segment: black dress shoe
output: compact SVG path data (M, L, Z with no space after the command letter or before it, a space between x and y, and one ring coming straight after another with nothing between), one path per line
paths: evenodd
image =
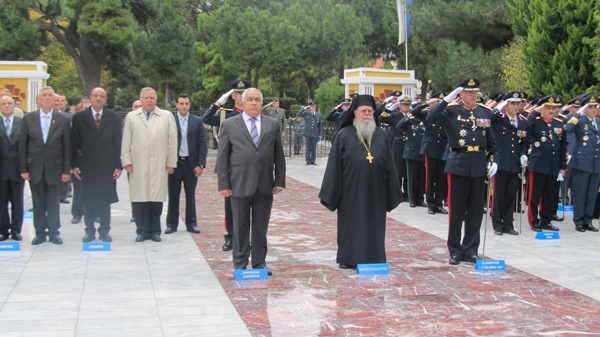
M17 233L15 232L11 234L12 239L16 241L21 241L22 239L22 237L20 233Z
M176 232L177 232L177 228L171 227L167 227L167 228L164 232L164 234L170 234Z
M70 201L66 198L62 199L61 198L60 203L66 204L70 204Z
M499 236L503 235L503 232L500 230L494 230L494 234L496 235L500 235Z
M552 219L553 221L562 222L564 219L564 217L561 217L556 214L554 214Z
M99 235L99 239L104 242L112 242L112 237L108 234L104 234L106 235Z
M448 214L448 211L446 210L442 207L439 207L435 209L436 214L437 213L444 214Z
M57 245L62 245L63 243L63 242L62 238L58 235L50 235L49 237L49 241Z
M187 227L186 230L191 233L199 234L200 233L200 229L199 231L196 227Z
M356 269L356 266L355 265L345 264L339 264L339 268L342 269Z
M428 208L428 214L431 214L432 215L436 213L434 208L430 208L432 207Z
M410 205L411 208L415 208L416 206L417 205L413 202L411 202Z
M72 224L77 224L81 222L81 217L73 217L71 221Z
M583 226L586 231L597 232L599 231L598 228L597 228L590 224L587 224L583 225Z
M542 229L540 225L539 224L535 224L531 226L531 230L537 232L542 232Z
M576 225L575 228L576 231L581 232L585 232L585 230L584 225Z
M471 263L476 263L476 261L480 259L478 255L474 254L474 255L467 256L463 256L462 261L468 262Z
M419 202L418 201L417 206L422 207L428 207L426 203L424 202Z
M9 239L9 234L0 234L0 241L4 241L8 239Z
M135 222L135 217L132 216L130 219L130 222Z
M144 235L137 235L135 241L138 242L142 242L146 240L148 238Z
M46 236L47 235L38 235L32 240L31 244L34 245L38 245L42 243L47 241Z
M95 240L95 235L91 234L85 234L83 238L82 237L82 242L90 242Z
M272 271L268 268L265 267L266 271L267 271L267 275L270 276L271 276L273 275Z
M460 263L461 259L460 255L455 255L457 254L450 256L449 263L451 265L458 265Z
M222 245L222 250L225 251L231 251L232 249L232 239L227 237L225 237L225 241L223 247Z
M509 229L511 230L506 230L502 233L513 235L519 235L519 232L518 232L513 229Z
M559 231L559 228L550 223L547 224L539 226L544 230L555 231Z
M154 234L152 235L151 236L151 240L155 242L161 242L162 240L159 234Z

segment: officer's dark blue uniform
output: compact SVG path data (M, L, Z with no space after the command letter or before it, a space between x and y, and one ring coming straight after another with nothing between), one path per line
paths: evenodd
M305 138L305 152L306 165L316 165L316 149L317 141L323 136L323 121L322 117L318 111L312 111L309 109L301 108L295 116L304 118L304 126L303 135ZM309 106L316 107L316 103L310 101Z
M432 124L437 123L441 124L445 127L448 140L449 151L447 157L445 171L448 175L449 193L448 199L449 209L449 220L448 247L450 255L450 264L458 264L461 260L474 263L478 258L477 254L480 241L480 229L483 216L485 187L486 167L488 160L493 161L493 156L496 152L496 142L490 125L491 115L490 109L483 105L476 104L480 81L474 78L463 80L458 86L465 89L460 95L462 102L449 104L444 100L433 108L426 118L427 122ZM461 244L462 223L464 219L465 225L465 232ZM453 98L450 96L445 99Z
M533 113L529 117L529 125L527 131L527 136L530 149L529 168L528 218L532 231L538 231L547 230L558 231L559 229L550 223L558 206L558 188L560 184L557 180L560 171L566 169L566 137L564 133L564 125L560 119L547 114L545 119L543 113L539 116ZM544 109L549 111L553 109L557 112L562 100L556 95L548 95L539 100L538 104Z
M424 155L419 152L425 131L423 122L413 116L407 115L396 124L396 128L405 132L407 136L407 140L403 154L403 158L406 160L408 184L408 194L411 207L421 206L426 207L424 200L425 184L424 159Z
M340 101L340 107L332 109L327 115L326 114L325 120L336 123L335 124L335 128L336 134L339 129L341 124L342 119L343 120L349 106L351 102L351 99L347 98L344 99ZM342 108L345 106L345 110Z
M408 191L408 184L406 160L403 157L404 151L408 136L404 130L401 130L395 127L390 127L387 132L391 134L392 142L391 141L392 152L403 192L403 200L409 200ZM386 108L381 113L378 118L381 124L385 124L391 126L395 126L406 115L399 109L390 110ZM405 105L410 106L410 98L406 96L401 99L405 101ZM409 112L408 108L405 112Z
M492 222L495 234L500 235L504 233L518 235L518 232L514 230L513 222L514 212L518 189L521 185L521 180L519 176L522 170L520 157L527 155L527 140L526 136L528 123L527 119L518 113L518 105L521 101L520 92L512 92L505 95L504 98L509 106L506 107L507 112L501 112L496 109L492 111L492 127L497 143L497 152L495 156L495 160L498 165L498 172L493 178L493 197Z
M447 196L447 177L444 171L445 165L444 155L447 145L447 140L446 133L442 124L438 123L430 124L426 122L426 117L429 110L425 101L415 106L411 111L411 115L425 123L425 133L421 144L420 153L425 155L426 179L425 188L426 200L428 207L428 214L434 214L436 213L449 214L443 207L443 202ZM444 93L434 93L429 100L435 99L440 100L444 98Z
M577 231L583 232L587 230L596 232L599 230L592 226L593 213L600 179L600 118L595 117L598 106L598 97L594 95L590 95L581 101L581 106L586 107L583 114L577 113L568 122L565 127L565 133L572 135L573 143L569 145L569 152L571 155L568 165L568 167L571 172L571 195L574 208L573 217L574 224Z

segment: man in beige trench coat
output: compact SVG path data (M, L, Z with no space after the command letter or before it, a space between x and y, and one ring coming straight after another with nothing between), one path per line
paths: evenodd
M121 160L123 168L130 174L130 197L134 210L137 233L136 242L141 242L147 239L157 242L161 241L160 235L161 231L160 218L164 202L168 193L168 174L172 174L177 162L177 131L173 114L168 111L156 107L156 91L149 87L141 89L140 96L142 107L128 113L125 119L121 152Z

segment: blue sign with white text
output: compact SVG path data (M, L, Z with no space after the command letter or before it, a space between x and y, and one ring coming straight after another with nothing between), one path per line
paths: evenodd
M386 275L390 273L389 263L379 263L377 264L358 264L356 270L358 275Z
M85 242L84 241L82 250L85 251L111 251L111 243L109 242Z
M558 232L538 232L535 237L537 241L538 240L555 240L560 239L560 236Z
M263 268L258 268L260 269L243 269L235 270L234 273L234 280L238 281L239 280L261 280L268 279L267 269Z
M1 243L0 244L0 251L19 251L20 249L20 243L18 242L3 242Z
M506 269L505 261L503 260L477 260L475 265L475 269L477 270L494 271L505 271Z

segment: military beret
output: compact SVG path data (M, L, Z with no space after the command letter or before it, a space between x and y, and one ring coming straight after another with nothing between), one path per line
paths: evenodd
M511 102L521 102L521 92L516 91L512 91L514 92L511 92L504 94L503 99L504 100Z
M541 106L541 105L554 106L561 106L562 102L560 96L552 94L550 95L545 96L538 101L537 104Z
M442 92L435 92L437 93L433 93L430 97L430 99L443 99L445 96L446 95Z
M479 79L475 78L467 78L459 83L456 87L462 87L464 92L465 91L479 91L480 81Z
M401 98L399 102L401 104L411 104L412 102L412 101L409 96L405 96Z
M252 85L251 83L247 81L242 79L237 79L239 80L234 80L231 84L231 89L233 89L236 91L244 91L247 89L252 87Z
M581 101L581 106L585 106L586 104L592 106L596 106L599 104L598 97L598 96L592 94L587 96L582 100Z

